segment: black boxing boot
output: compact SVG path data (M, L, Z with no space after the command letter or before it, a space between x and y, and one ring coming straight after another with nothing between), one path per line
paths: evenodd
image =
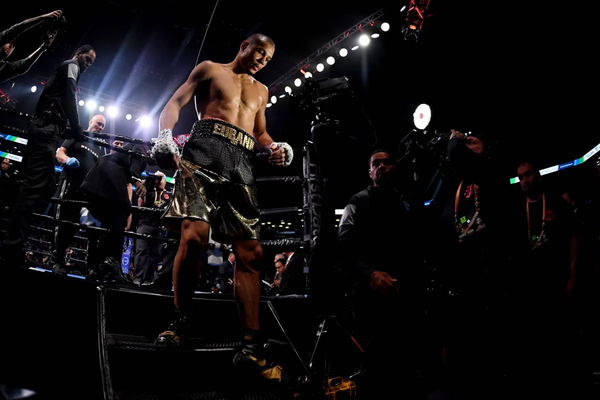
M237 368L252 376L254 376L260 379L272 382L282 382L282 367L268 358L265 351L265 341L259 331L248 331L243 337L241 349L235 355L233 359L233 365Z
M190 322L188 313L175 309L173 319L166 330L159 334L154 343L158 349L175 349L180 347L185 341Z

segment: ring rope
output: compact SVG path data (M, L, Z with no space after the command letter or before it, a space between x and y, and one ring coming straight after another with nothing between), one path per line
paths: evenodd
M96 136L109 139L113 138L134 143L140 144L153 145L152 141L148 141L141 139L137 138L133 138L126 136L115 134L104 133L100 132L101 133L94 133ZM0 107L0 112L4 112L30 121L32 119L36 117L29 114L16 111L8 109L4 107ZM71 128L67 126L66 130L70 130ZM27 131L18 129L25 133ZM10 128L12 127L5 127L6 128ZM15 129L19 128L12 128Z
M109 148L118 152L124 153L131 156L140 159L152 160L147 154L141 154L130 150L115 146L105 141L99 137L92 137L84 135L84 141L88 142L92 142L99 146ZM23 136L27 136L28 132L22 129L6 125L2 125L2 128L6 131L13 133L19 134ZM95 136L100 136L110 138L116 138L114 135L94 133ZM88 130L84 132L89 134Z
M162 237L153 236L130 231L124 231L123 234L124 236L134 238L149 239L166 242L175 243L179 242L177 239ZM89 231L105 232L109 231L105 228L92 226L74 222L63 220L59 220L58 223L61 224L66 224L78 227L83 230ZM49 221L57 222L54 217L37 213L32 213L32 215Z
M261 216L264 215L282 214L296 212L300 212L303 210L298 207L285 207L283 208L278 208L264 209L260 211ZM89 206L89 202L80 200L74 200L62 199L53 197L49 199L49 202L57 204L71 204L78 205L84 207ZM131 210L137 212L162 213L165 211L163 209L151 208L135 206L131 206Z
M294 183L303 182L303 178L299 176L264 176L266 177L261 177L256 179L256 182L277 182Z

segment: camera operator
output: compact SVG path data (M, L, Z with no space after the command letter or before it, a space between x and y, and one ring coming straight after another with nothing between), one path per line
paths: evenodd
M151 240L139 238L135 240L134 261L133 283L139 286L151 285L157 278L157 267L162 255L162 243ZM144 184L146 192L138 197L138 206L151 209L164 210L169 203L171 194L165 189L166 185L166 175L158 170L154 175L150 175L145 179ZM162 213L156 212L145 212L140 215L137 233L152 236L161 236L163 229L161 222Z
M492 368L500 368L500 364L488 357L495 353L494 340L491 335L497 331L490 328L494 303L498 298L501 287L498 274L507 264L504 243L507 237L501 230L505 221L506 206L501 202L508 189L509 181L500 174L499 166L490 152L491 142L490 137L480 133L466 135L453 129L446 144L445 163L439 194L431 203L427 210L431 219L429 223L428 239L430 243L435 243L436 249L427 253L428 262L435 272L437 283L442 289L439 306L443 317L445 357L448 369L453 378L461 377L484 384L494 377L502 375ZM457 384L464 383L467 390L478 390L472 384L454 379ZM473 365L482 366L475 371Z
M0 83L23 74L27 72L52 43L57 34L56 25L59 21L64 21L61 10L57 10L50 13L27 19L10 27L0 33L0 44L2 47L0 53ZM47 28L42 35L42 44L35 51L25 58L14 61L5 61L14 51L18 37L25 32L39 24L44 24L43 28Z

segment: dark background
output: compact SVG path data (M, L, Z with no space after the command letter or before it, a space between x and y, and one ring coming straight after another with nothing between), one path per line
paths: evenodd
M233 60L243 39L256 31L271 36L277 45L273 61L255 77L268 86L327 43L380 9L384 15L362 30L366 33L378 32L381 22L391 23L391 29L366 47L352 52L314 77L348 77L352 96L341 96L325 104L327 115L339 121L339 131L320 135L337 145L324 148L322 154L339 174L343 189L336 194L336 206L342 207L349 196L368 184L367 157L374 148L386 147L396 151L402 138L412 130L412 114L417 104L426 103L433 109L428 135L455 130L485 133L495 141L508 179L516 174L513 163L520 154L533 152L545 167L579 158L600 141L592 129L594 112L588 104L594 99L594 80L587 71L592 59L588 28L583 19L586 13L549 5L520 7L504 2L453 2L432 0L419 39L404 36L401 29L407 12L399 12L408 1L369 2L352 5L331 1L308 4L268 1L245 3L227 1L211 2L188 2L98 1L84 5L79 2L19 6L2 20L4 28L30 17L61 8L67 20L66 31L59 33L52 50L43 55L27 74L0 85L13 99L18 110L32 114L40 91L31 94L29 86L43 82L60 62L69 58L78 46L90 43L97 51L97 62L80 77L80 98L87 99L90 93L121 102L121 115L109 119L105 131L148 139L157 135L158 116L167 100L199 61L206 59L225 63ZM288 96L267 109L268 131L276 141L286 141L299 150L311 136L312 108L304 112ZM17 59L33 51L39 31L26 34L10 59ZM194 118L194 105L188 104L177 125L174 134L188 133ZM301 156L299 152L291 169L258 169L262 175L300 174ZM125 109L136 118L147 112L154 116L151 128L140 129L137 122L124 120ZM266 190L262 204L272 197L285 197L289 190ZM311 71L329 55L336 55L339 45L306 66ZM297 96L300 90L291 84L300 72L271 92L275 95L283 94L283 87L290 84ZM340 43L349 48L358 40L358 32ZM79 108L83 126L90 115L87 109Z

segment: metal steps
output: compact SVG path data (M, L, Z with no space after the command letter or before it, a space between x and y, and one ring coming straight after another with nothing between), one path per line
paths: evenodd
M221 339L193 337L188 339L182 348L170 351L160 349L155 347L152 340L144 336L115 334L107 334L108 354L107 360L110 367L110 381L111 392L108 397L116 400L151 399L221 399L260 400L265 399L274 400L307 398L306 394L302 398L302 392L313 393L313 388L303 387L302 381L296 380L284 384L259 382L253 381L235 371L231 362L236 350L241 343L227 338ZM272 345L285 347L285 342Z
M104 288L99 295L99 342L106 400L153 399L268 399L273 400L292 399L296 400L313 396L315 390L303 375L303 364L295 347L286 339L287 335L277 331L277 324L267 322L272 316L268 307L273 307L269 302L263 305L265 325L275 337L267 342L266 350L270 358L282 366L293 378L285 383L263 382L247 376L236 370L232 363L233 357L241 346L236 304L232 298L215 298L210 295L198 294L195 300L198 311L202 311L190 326L187 338L180 348L167 350L154 346L156 335L164 329L172 303L172 296L131 290Z

